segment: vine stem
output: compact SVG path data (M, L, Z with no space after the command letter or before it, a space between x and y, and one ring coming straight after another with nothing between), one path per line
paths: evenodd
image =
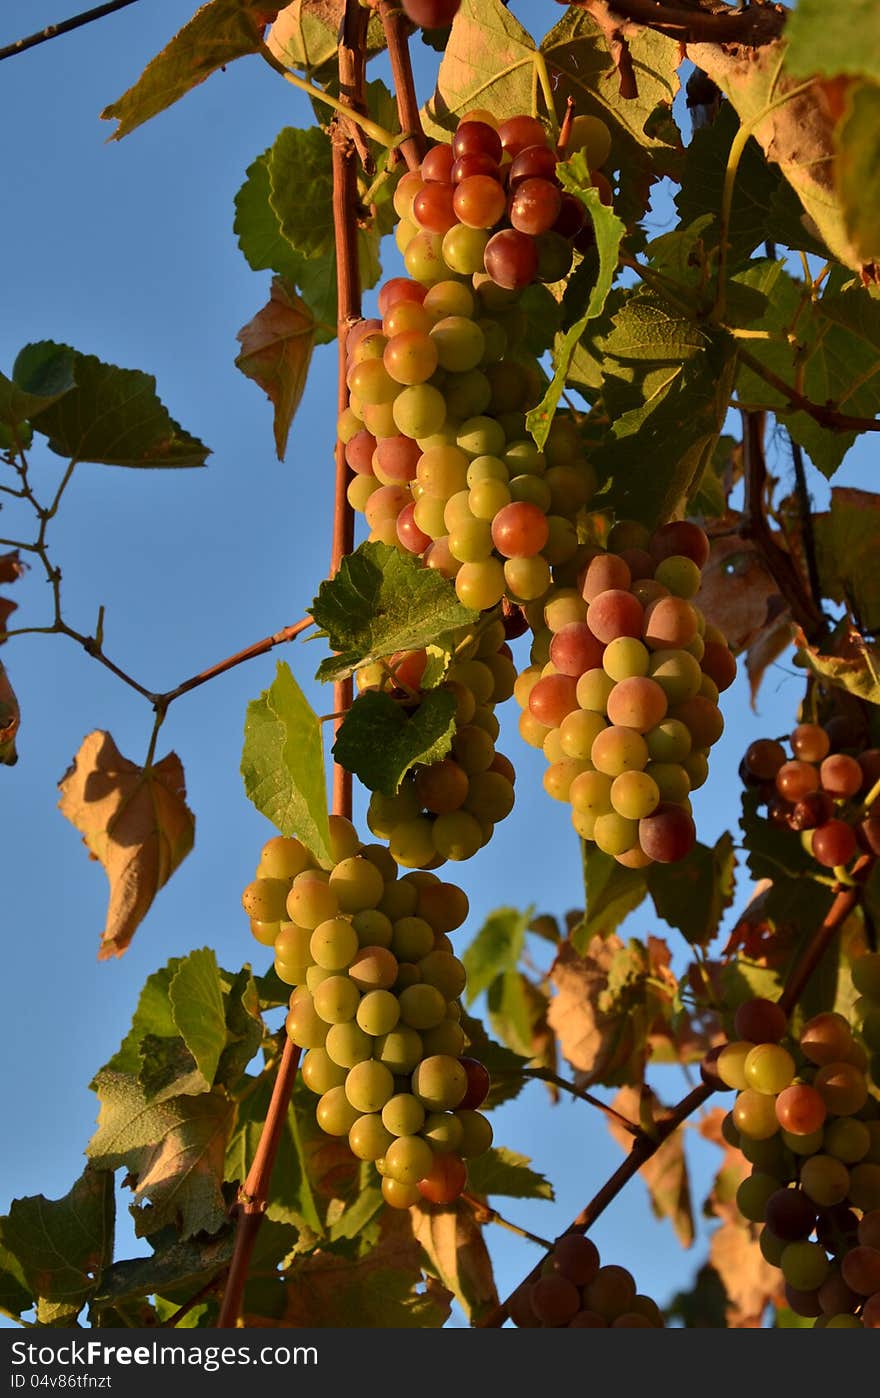
M703 1082L689 1092L669 1113L658 1120L651 1133L640 1131L633 1141L629 1154L561 1235L586 1232L629 1182L666 1141L715 1091L714 1085ZM852 874L861 881L857 887L839 888L825 919L813 935L805 951L788 973L778 1004L789 1014L799 999L834 937L861 899L861 885L875 862L873 856L863 855L853 867ZM509 1316L510 1296L478 1322L478 1328L500 1328ZM542 1258L521 1282L522 1286L539 1279L546 1258Z
M267 636L184 681L171 690L156 696L156 702L167 708L177 698L237 666L242 663L265 654L275 647L290 641L314 624L310 616L305 616L297 622Z
M300 1049L286 1036L267 1114L251 1168L240 1193L234 1248L216 1328L228 1328L238 1324L250 1263L268 1198L272 1171L290 1104L299 1064ZM346 342L350 328L360 317L360 288L356 239L357 151L343 120L338 121L331 132L333 208L337 261L339 368L339 411L347 405ZM358 120L354 107L364 104L367 12L356 0L346 0L338 53L339 81L342 112ZM354 516L346 496L349 473L342 443L336 442L334 507L330 571L332 576L353 546ZM333 780L333 813L351 819L352 810L351 774L335 764ZM351 680L334 685L334 710L345 711L351 704Z
M368 136L379 144L389 149L393 149L399 145L401 138L400 133L391 133L365 115L344 102L333 97L322 89L293 73L273 54L266 44L262 42L259 51L266 62L290 84L313 99L328 106L335 112L356 123Z
M737 352L739 360L784 397L787 409L803 411L824 427L843 431L862 432L880 432L880 419L863 417L846 414L827 404L818 404L810 400L798 390L738 345Z
M403 13L391 0L378 0L377 8L383 26L396 96L399 121L404 135L399 147L408 169L412 171L418 168L427 148L427 142L422 126L410 55L408 34Z

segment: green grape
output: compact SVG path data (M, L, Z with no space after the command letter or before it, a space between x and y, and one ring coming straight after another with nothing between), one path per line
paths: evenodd
M433 1164L433 1152L429 1143L417 1135L395 1137L384 1156L385 1173L400 1184L416 1184L428 1174Z
M505 593L505 580L504 571L500 561L494 558L489 558L482 561L462 564L455 576L455 587L458 598L466 606L476 611L484 611L496 605Z
M423 984L436 988L446 1000L453 1000L464 991L467 978L463 963L452 953L441 950L432 950L418 962Z
M316 1106L316 1117L319 1127L328 1135L342 1137L347 1135L361 1114L352 1107L345 1094L344 1087L335 1087L322 1094Z
M550 486L539 476L522 473L512 477L509 482L509 488L513 502L522 502L534 505L545 514L549 508L551 497Z
M307 985L307 980L309 965L302 963L286 962L276 957L274 964L275 973L282 982L291 986L300 986Z
M867 1213L880 1209L880 1164L872 1162L860 1162L852 1167L850 1174L849 1199L853 1205Z
M757 1223L764 1222L767 1200L779 1189L779 1180L771 1175L755 1171L751 1176L742 1181L737 1191L736 1198L737 1208L744 1218Z
M470 518L450 527L449 540L449 547L453 557L464 563L479 563L489 558L493 551L493 545L489 520L482 518ZM467 491L467 500L469 508L473 491Z
M444 1020L446 1011L446 1002L442 993L433 985L418 983L405 988L399 995L400 1019L402 1024L419 1031L428 1030L438 1025Z
M512 810L515 803L514 789L510 781L499 772L474 773L470 780L468 795L464 803L464 809L472 814L480 821L487 821L495 823L506 818Z
M484 271L484 250L490 234L484 230L472 229L463 224L457 224L448 230L443 236L441 247L443 260L451 270L461 275L471 275Z
M629 821L637 821L651 814L660 802L660 791L652 777L643 772L627 771L614 779L611 786L610 799L615 812Z
M654 573L655 579L667 588L672 595L681 598L690 599L699 591L701 583L701 570L693 560L681 555L673 555L662 560L657 566Z
M740 1131L754 1139L763 1139L776 1133L780 1128L775 1109L775 1101L773 1097L750 1088L746 1088L739 1093L733 1108L734 1121ZM722 1054L718 1061L719 1075Z
M483 333L479 326L465 315L450 313L436 323L429 334L436 349L440 367L455 373L463 373L476 368L483 358L485 343Z
M669 763L649 762L645 770L646 774L656 783L661 800L682 804L687 798L690 791L690 782L686 770L678 763Z
M512 597L524 601L531 601L543 597L550 586L552 580L549 562L546 557L537 555L530 557L519 557L506 559L503 566L503 572L506 585Z
M627 819L613 810L611 813L598 816L595 821L593 839L600 850L611 855L624 854L638 844L638 824L635 820Z
M569 792L569 796L572 806L581 813L595 817L612 813L611 794L612 778L600 772L585 771L573 780Z
M716 1066L717 1073L721 1080L727 1087L739 1090L747 1089L748 1083L744 1069L745 1061L754 1046L750 1041L737 1041L725 1045L717 1059Z
M316 1094L321 1095L333 1088L343 1086L347 1075L347 1070L333 1063L322 1046L308 1049L302 1060L301 1069L302 1079L309 1090Z
M694 657L684 650L655 650L651 656L648 673L663 689L670 704L677 703L693 697L699 693L702 677L700 666Z
M354 958L359 948L357 933L349 921L342 918L333 918L321 923L312 933L309 944L311 959L322 969L333 971L343 970Z
M437 854L433 834L434 827L432 821L424 817L416 817L394 827L390 833L389 844L391 852L397 863L409 868L417 868L431 863Z
M386 885L380 905L380 910L392 924L401 917L413 915L417 909L419 897L417 888L408 881L408 876L404 875L399 881ZM375 945L383 944L377 941ZM356 917L353 923L357 924Z
M295 838L276 836L271 838L263 845L257 871L257 878L291 880L311 865L311 856L301 842Z
M395 956L401 961L417 961L431 950L434 944L434 930L426 920L417 916L411 915L397 920L394 924L391 946Z
M454 1114L462 1124L463 1134L457 1150L460 1155L467 1159L481 1155L491 1147L493 1139L493 1129L488 1119L479 1111L468 1109L459 1109Z
M391 991L383 989L370 991L362 997L356 1011L356 1023L366 1034L376 1037L388 1033L395 1028L400 1017L400 1010L397 998Z
M354 914L350 920L358 938L359 946L373 946L390 947L393 933L393 927L391 919L385 912L370 908ZM383 889L383 899L387 890Z
M266 922L251 918L249 920L251 933L259 944L268 947L273 945L283 926L292 924L286 924L280 921Z
M360 1001L358 987L345 975L334 974L322 981L314 991L315 1012L326 1025L342 1024L354 1020Z
M404 263L408 274L412 279L430 287L448 278L448 269L442 256L442 236L423 230L411 238L404 253Z
M262 877L256 879L246 886L242 894L242 905L248 916L260 922L278 922L286 918L286 903L290 884L285 879Z
M842 1162L829 1155L823 1154L815 1154L803 1162L800 1174L800 1183L803 1190L813 1202L822 1207L829 1207L842 1202L848 1195L850 1184L850 1173Z
M291 920L302 927L313 930L321 923L338 916L339 906L336 894L329 886L328 876L321 871L304 871L295 878L286 901L286 909Z
M404 1184L384 1175L381 1182L381 1190L384 1201L391 1207L399 1209L406 1209L422 1201L422 1195L417 1185Z
M606 647L602 657L602 665L605 673L616 682L629 678L647 676L651 657L646 647L638 640L625 636L620 636L610 642Z
M761 1232L758 1239L761 1252L767 1262L778 1268L781 1264L782 1255L788 1245L786 1240L778 1238L769 1228L765 1227Z
M462 422L456 440L459 447L471 459L486 455L499 457L503 453L506 440L503 428L491 417L476 415Z
M418 439L430 436L441 429L446 417L446 404L442 393L430 384L421 384L401 389L393 403L393 418L397 430L405 436Z
M821 1128L815 1131L808 1133L799 1134L783 1129L780 1134L784 1144L795 1156L807 1157L816 1153L822 1146L824 1142L824 1133Z
M348 1132L348 1143L352 1152L359 1160L374 1161L383 1156L395 1138L383 1125L381 1116L374 1114L360 1116Z
M707 781L709 768L705 752L696 751L689 754L682 762L689 779L692 790L697 790Z
M389 1099L382 1110L381 1119L384 1126L393 1137L415 1135L421 1130L426 1118L425 1109L415 1096L408 1093L397 1093Z
M349 1069L344 1085L347 1098L362 1114L379 1113L394 1094L395 1087L393 1075L387 1067L379 1062L370 1059L359 1061Z
M336 893L342 913L352 914L375 907L381 898L384 888L384 882L381 872L373 863L359 855L341 859L330 873L329 886Z
M776 1095L791 1084L795 1075L795 1063L790 1053L778 1044L758 1044L750 1050L744 1062L743 1071L748 1086L761 1093Z
M602 669L594 668L583 673L578 679L576 691L577 700L581 709L593 711L604 715L607 710L607 701L615 683Z
M315 965L310 965L306 972L306 986L314 995L316 988L326 980L330 979L336 973L325 970Z
M332 1024L327 1031L324 1047L331 1060L339 1066L351 1069L356 1065L369 1059L372 1054L374 1041L371 1036L365 1033L353 1019L345 1022Z
M460 810L438 816L434 824L433 833L434 844L437 851L443 858L458 861L470 858L482 847L484 840L482 827L475 817L466 810Z
M446 1112L441 1113L435 1112L429 1114L426 1118L420 1134L428 1141L434 1151L441 1154L459 1150L464 1136L464 1129L460 1119L453 1114Z
M792 1242L785 1247L781 1255L780 1266L786 1282L796 1290L805 1291L817 1290L827 1278L829 1271L829 1263L824 1250L818 1243L804 1242Z
M412 1091L429 1110L438 1111L452 1110L460 1103L467 1089L467 1077L464 1067L457 1060L445 1055L432 1055L420 1061L412 1076Z
M848 1164L855 1164L867 1155L871 1146L871 1134L867 1125L856 1118L835 1118L828 1123L825 1129L823 1143L824 1150L831 1156Z
M446 1017L441 1023L421 1033L423 1050L426 1056L443 1055L456 1058L464 1052L466 1039L464 1031L459 1023Z
M685 763L691 752L691 735L685 724L675 718L666 718L644 736L652 761L667 763Z
M399 1023L395 1029L376 1039L373 1054L377 1061L384 1063L394 1075L403 1075L413 1072L422 1057L423 1049L422 1039L416 1030Z
M311 959L310 954L310 943L313 933L292 923L282 923L274 944L275 955L278 960L293 964L308 965Z
M298 995L291 1005L286 1018L285 1025L289 1039L300 1048L311 1049L323 1047L328 1033L328 1025L318 1016L311 994L307 992Z

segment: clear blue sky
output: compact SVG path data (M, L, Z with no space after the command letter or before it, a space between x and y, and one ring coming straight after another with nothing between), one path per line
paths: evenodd
M274 458L269 407L261 392L235 369L236 331L266 302L270 277L250 272L232 235L233 199L248 166L284 125L310 122L309 104L254 57L237 62L120 144L106 144L112 125L97 118L192 13L194 0L142 3L1 65L4 198L0 367L8 373L18 349L29 341L53 338L117 364L150 371L172 415L214 449L205 470L153 472L80 465L51 534L52 555L64 570L64 610L72 624L87 632L104 603L107 652L151 689L162 690L303 615L328 565L335 409L335 345L318 350L284 464ZM0 882L6 954L1 1058L4 1122L0 1211L18 1194L64 1194L80 1171L97 1104L86 1084L126 1033L143 979L170 957L210 944L225 967L266 964L240 910L240 892L271 829L244 797L239 767L244 708L275 675L274 655L240 668L173 705L158 747L181 755L197 826L196 848L163 891L124 958L99 965L95 956L106 907L106 880L56 808L56 786L87 732L106 727L129 759L144 760L152 719L147 705L63 637L27 637L1 652L22 707L19 764L0 771ZM501 748L518 763L517 808L478 857L459 869L473 907L468 936L499 902L561 913L582 902L578 850L566 811L541 790L542 757L520 742L513 700L502 711ZM567 1099L554 1108L536 1083L494 1116L497 1141L527 1155L556 1185L555 1204L502 1203L510 1217L549 1236L562 1230L622 1158L595 1112ZM632 1183L593 1230L605 1261L625 1264L661 1303L688 1281L705 1255L706 1233L698 1212L718 1156L702 1145L691 1151L699 1241L682 1253L668 1224L654 1223L641 1182ZM702 838L710 843L737 818L739 756L752 737L789 729L802 685L785 661L768 673L754 717L743 680L724 696L727 731L715 751L710 780L693 801ZM506 1294L536 1258L530 1245L498 1229L487 1230L500 1290ZM0 45L65 16L61 1L6 0ZM49 620L47 587L36 570L14 588L20 626ZM293 646L283 653L320 713L330 705L312 681L318 648ZM512 8L539 36L560 18L557 4L519 1ZM48 496L59 478L60 459L35 448L33 478ZM838 476L840 483L868 485L868 449L856 448ZM646 904L625 925L631 935L670 934ZM421 97L429 95L437 54L414 43ZM674 1101L687 1087L678 1069L656 1074L658 1088ZM132 1243L121 1193L120 1239ZM388 238L386 274L400 265ZM0 536L11 533L11 512L3 511Z

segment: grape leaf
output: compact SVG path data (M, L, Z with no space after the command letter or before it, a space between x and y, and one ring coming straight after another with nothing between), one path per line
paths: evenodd
M688 1248L693 1244L695 1232L689 1177L684 1148L684 1136L681 1130L673 1133L641 1167L639 1173L647 1188L654 1217L658 1219L669 1218L681 1247ZM624 1086L613 1099L612 1106L629 1121L638 1122L644 1107L642 1092L638 1087ZM606 1119L612 1139L628 1154L632 1146L633 1137L610 1115ZM651 1105L653 1110L654 1100L651 1093Z
M466 1003L471 1006L476 998L498 978L508 972L515 971L525 945L526 931L534 909L530 908L524 912L510 907L502 907L494 911L487 919L461 957L467 973Z
M785 62L787 71L795 76L806 78L818 73L832 76L843 74L868 76L880 83L880 14L873 0L838 0L831 8L822 0L798 0L797 6L787 18L785 32L787 44Z
M831 638L828 651L808 645L802 633L796 633L798 649L809 669L829 683L848 691L869 704L880 705L880 646L873 642L866 641L856 630L842 622Z
M506 1148L495 1147L468 1162L468 1191L482 1197L503 1196L511 1198L543 1199L553 1201L555 1197L553 1186L543 1175L529 1168L530 1162L529 1158Z
M557 174L564 188L579 198L593 223L599 260L599 270L584 312L566 332L554 355L554 375L541 402L526 414L526 426L540 449L544 447L555 411L565 385L571 359L589 321L602 313L617 268L620 242L626 228L613 210L601 202L598 191L592 184L585 157L579 153L557 167Z
M142 1297L172 1291L177 1287L186 1288L189 1295L193 1295L230 1262L234 1243L234 1229L230 1226L215 1236L179 1241L175 1229L164 1230L150 1239L154 1250L151 1255L117 1262L105 1269L91 1302L91 1312L97 1316L107 1307Z
M326 255L334 244L334 227L332 205L332 178L329 139L318 126L302 130L288 126L280 132L272 148L269 164L271 188L270 203L278 218L281 233L294 248L306 258ZM295 181L289 177L294 169L297 175Z
M18 759L15 742L20 722L19 705L8 678L5 667L0 661L0 765L14 766Z
M707 946L717 934L723 912L733 901L735 862L732 836L725 831L712 849L699 841L686 857L673 865L654 864L645 871L648 886L657 914L673 927L679 929L691 944Z
M0 555L0 585L14 583L26 570L26 565L21 561L18 549ZM0 644L4 644L7 639L7 624L12 613L16 610L18 604L4 596L0 596ZM2 714L0 714L0 742L3 741L2 733L3 725Z
M0 373L0 422L14 431L26 420L55 402L75 386L74 367L74 352L67 347L48 342L25 346L17 357L13 367L11 380Z
M745 788L742 793L742 811L740 819L749 871L755 879L767 878L773 880L778 879L781 875L793 878L816 872L815 862L805 849L798 834L786 828L777 827L760 813L759 797L753 789Z
M470 1324L476 1324L481 1317L498 1304L498 1295L495 1284L492 1263L483 1235L483 1231L470 1205L457 1201L450 1206L414 1205L410 1211L413 1235L423 1248L429 1263L428 1269L459 1302Z
M880 87L873 83L863 83L850 94L847 112L837 134L836 181L846 230L858 260L875 271L880 261L880 235L877 230L880 217L880 135Z
M729 1328L753 1328L759 1326L765 1309L769 1301L782 1296L783 1285L780 1271L765 1260L757 1241L757 1227L744 1222L740 1224L725 1221L714 1233L710 1241L709 1252L711 1262L723 1282L728 1297L727 1324Z
M822 594L848 607L861 629L872 633L880 630L880 572L877 567L877 538L880 527L880 494L847 487L833 487L831 493L830 510L813 515L813 528Z
M246 794L256 807L285 835L297 835L321 863L332 866L323 743L320 721L307 701L287 664L279 661L273 685L248 705L241 765Z
M533 1006L529 995L530 981L517 969L510 969L496 976L489 986L487 992L487 1012L490 1026L500 1039L515 1051L523 1055L531 1055L533 1040Z
M278 1153L272 1173L267 1210L268 1217L282 1223L294 1224L299 1228L307 1227L320 1234L322 1226L303 1157L296 1103L291 1103L278 1137ZM260 1141L274 1085L271 1077L259 1081L252 1078L247 1085L250 1090L237 1104L235 1121L226 1150L225 1179L241 1185L246 1179Z
M469 108L482 107L490 109L498 120L521 113L538 114L538 74L541 61L533 39L500 0L463 0L454 19L438 73L435 92L422 112L422 124L427 135L441 139L456 126L459 117Z
M283 278L275 276L272 281L269 303L236 335L243 349L234 362L241 371L263 388L274 407L274 434L277 459L284 460L290 427L304 390L316 336L314 315Z
M0 1218L0 1304L10 1316L18 1317L34 1305L34 1298L26 1281L24 1272L19 1261L9 1249L2 1242L4 1221Z
M97 1126L86 1152L93 1164L103 1171L126 1167L134 1193L132 1211L138 1236L147 1236L172 1223L179 1227L182 1241L202 1232L215 1233L227 1219L227 1206L222 1191L224 1153L233 1118L233 1103L221 1092L178 1097L150 1105L139 1086L129 1075L102 1070L92 1083L101 1103Z
M635 1026L631 1005L602 1007L602 999L615 958L626 949L619 938L613 934L605 939L594 937L580 956L568 942L562 944L550 972L550 979L556 991L548 1012L548 1022L557 1034L561 1053L578 1073L578 1082L582 1085L598 1082L615 1084L641 1076L637 1068L645 1061L647 1026L643 1013Z
M173 420L156 393L156 378L139 370L122 369L48 340L27 346L16 362L16 368L24 356L72 355L75 384L44 407L31 413L34 430L48 437L48 448L61 456L102 464L132 467L190 467L203 466L210 450Z
M576 952L584 953L595 937L609 937L620 924L646 898L647 886L643 871L627 869L602 852L591 842L581 841L585 904L584 916L572 927L569 936Z
M476 620L477 614L459 603L452 584L432 569L425 569L413 556L378 542L367 542L345 557L335 577L322 583L309 611L333 650L341 653L321 663L316 678L327 681L343 679L362 665L399 650L420 648L434 641L438 634Z
M240 57L260 51L264 25L275 19L280 6L267 0L212 0L198 9L192 18L151 61L135 84L101 112L101 119L116 120L119 124L110 139L118 140L177 101L214 72Z
M336 77L337 43L345 8L343 0L295 0L281 9L266 36L266 47L286 66L300 69L313 76L318 76L329 81ZM368 24L366 40L366 55L368 59L385 47L383 28L378 14L372 13Z
M367 789L391 796L395 795L405 774L416 764L430 764L440 760L449 754L455 730L456 701L451 691L445 688L430 690L411 713L384 692L366 692L354 701L338 731L332 751L337 763L354 774Z
M159 891L193 847L195 820L185 801L184 773L179 758L173 753L144 769L122 757L109 733L98 730L87 736L59 786L61 797L58 804L63 815L79 830L90 855L101 862L111 886L107 917L98 952L98 960L123 954Z
M183 961L172 978L169 987L169 1002L175 1023L207 1087L214 1083L222 1052L226 1045L226 1019L215 952L208 947L192 951Z
M11 1259L11 1274L21 1291L20 1277L38 1304L38 1320L45 1325L71 1326L86 1300L94 1293L112 1259L114 1242L115 1201L113 1176L109 1171L88 1165L64 1198L50 1201L41 1195L12 1200L8 1215L0 1219L0 1247Z

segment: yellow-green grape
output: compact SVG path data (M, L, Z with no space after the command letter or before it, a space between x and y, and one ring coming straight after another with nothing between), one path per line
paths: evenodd
M329 886L336 894L342 913L353 914L376 906L384 890L384 882L381 872L371 861L358 855L341 859L330 873Z
M302 1048L308 1049L319 1048L325 1045L328 1032L328 1025L317 1013L311 994L307 991L295 993L296 997L292 1002L285 1021L286 1032L293 1043Z
M648 747L642 735L631 729L618 726L609 726L598 734L591 749L591 760L597 770L611 777L616 777L629 770L643 770L648 760Z
M312 861L308 851L298 839L288 837L276 836L269 839L263 846L257 869L257 878L262 877L285 880L291 880L311 865Z
M342 1023L331 1024L327 1031L324 1046L330 1059L338 1065L350 1069L372 1057L374 1040L361 1029L353 1019Z
M489 609L500 601L505 591L505 580L503 567L498 559L490 557L478 562L464 562L455 576L455 587L457 596L462 603L473 610L480 611Z
M416 1097L408 1093L397 1093L389 1099L382 1110L381 1118L384 1126L393 1137L415 1135L421 1130L426 1118L425 1109Z
M607 645L602 656L602 666L606 675L616 682L633 677L640 677L648 674L651 657L647 648L637 639L622 636L614 639Z
M366 1034L376 1037L390 1032L397 1025L400 1015L400 1007L396 996L389 990L379 989L368 992L360 999L355 1016L358 1025Z
M674 555L664 559L657 565L654 575L655 579L668 589L673 596L690 599L699 591L701 583L701 570L693 560L682 555Z
M384 1157L384 1174L402 1184L416 1184L427 1175L433 1165L433 1152L430 1145L421 1136L400 1136L394 1138Z
M593 839L600 850L611 855L623 854L638 845L638 822L632 819L628 819L615 812L596 817Z
M787 1245L781 1254L780 1266L786 1282L795 1289L801 1291L812 1291L818 1289L826 1279L831 1268L824 1250L818 1243L804 1242L792 1242Z
M400 1015L401 1023L418 1031L428 1030L440 1024L445 1018L446 1002L442 993L433 986L420 983L416 983L403 990L399 995Z
M249 921L251 933L259 944L265 946L273 946L278 935L285 924L281 921L265 922L252 918Z
M742 1090L746 1089L749 1085L744 1071L745 1060L755 1045L747 1041L736 1041L726 1045L719 1055L715 1065L717 1073L721 1080L727 1087Z
M302 872L294 880L286 901L286 907L289 918L300 926L313 930L321 923L337 916L339 912L339 904L335 892L330 888L327 874L322 871L315 870Z
M668 649L654 651L650 659L648 674L663 689L670 704L680 702L693 697L699 693L702 678L702 673L696 659L685 650Z
M871 1148L871 1133L867 1124L855 1118L836 1118L827 1123L824 1131L823 1148L830 1155L848 1164L855 1164L867 1156Z
M436 988L447 1001L456 999L464 991L466 984L466 972L463 963L452 953L440 949L430 951L418 961L423 983Z
M823 1207L830 1207L842 1202L848 1196L850 1185L850 1172L842 1162L827 1154L818 1153L805 1160L800 1170L800 1185L809 1198L817 1205Z
M397 825L389 832L389 847L392 855L397 863L408 868L415 868L432 863L437 853L434 838L433 822L425 817L420 816Z
M683 766L677 763L648 762L645 772L656 784L661 800L674 802L679 804L686 800L690 792L690 780Z
M359 949L358 935L349 920L336 917L323 922L312 932L309 944L309 950L312 961L321 968L331 971L340 971L350 964Z
M775 1109L775 1100L772 1096L761 1093L751 1088L747 1088L739 1093L732 1111L734 1122L740 1131L754 1139L763 1139L775 1134L780 1128Z
M395 1088L393 1075L385 1065L371 1059L367 1059L356 1063L348 1072L344 1085L347 1098L361 1113L368 1114L379 1113L394 1094Z
M441 1113L429 1113L420 1134L429 1142L434 1151L440 1154L458 1150L463 1139L464 1129L460 1120L452 1113L445 1112Z
M320 982L314 989L314 1005L316 1014L327 1025L335 1025L347 1023L354 1020L360 1001L360 994L358 988L345 974L331 974L328 978Z
M285 919L289 884L285 879L262 877L254 880L242 891L242 905L249 918L265 923L278 922Z
M627 771L614 779L611 786L610 799L615 812L629 821L637 821L651 814L660 802L660 792L653 778L645 772Z
M288 985L295 986L307 985L308 972L310 968L308 964L300 963L286 962L276 957L274 964L275 973L282 982Z
M434 930L426 919L413 915L397 919L393 925L391 948L395 956L402 961L416 961L427 954L434 946Z
M746 1057L743 1064L743 1071L748 1087L764 1094L776 1095L791 1084L795 1075L795 1062L790 1053L779 1044L755 1044Z
M307 968L306 975L306 985L313 995L317 987L324 981L333 977L336 973L325 970L313 964Z
M667 717L645 735L645 739L651 760L666 763L685 763L691 753L692 745L690 732L686 725L679 720Z
M682 763L689 778L692 790L697 790L707 781L709 769L708 759L704 751L692 752ZM806 834L811 832L802 832Z
M447 1055L431 1055L420 1062L412 1075L412 1091L427 1109L434 1111L452 1110L460 1103L467 1089L467 1078L465 1070L457 1060Z
M423 1047L422 1040L417 1030L399 1023L395 1029L376 1039L373 1053L375 1058L386 1065L395 1075L411 1074L422 1057Z
M606 713L608 698L616 683L601 669L595 668L585 672L579 677L576 688L576 698L581 709L592 711L601 715Z
M393 934L392 920L385 912L370 908L353 915L351 921L361 947L372 946L390 947ZM383 889L383 899L386 894Z
M741 1182L736 1194L736 1205L739 1212L743 1217L753 1222L759 1223L764 1221L767 1201L779 1188L779 1178L755 1170L751 1175Z
M475 817L466 810L460 810L438 816L434 822L433 833L433 841L436 850L443 858L458 861L470 858L482 847L484 840L482 827Z
M442 1022L431 1028L421 1032L424 1055L444 1055L456 1058L464 1051L466 1039L464 1031L458 1022L446 1017Z
M611 790L612 778L598 771L585 771L572 782L569 794L572 806L581 813L595 817L612 813Z
M303 1057L301 1067L301 1076L309 1090L320 1096L335 1087L343 1087L347 1074L347 1070L332 1062L323 1047L316 1047L308 1050Z
M501 772L486 772L473 774L470 780L468 795L464 804L464 809L475 816L478 821L487 821L496 823L506 818L512 810L515 803L515 795L513 786Z
M556 800L565 801L569 800L572 785L576 778L591 769L588 759L564 758L560 761L554 762L543 774L543 785L548 794Z
M381 1183L381 1190L384 1201L391 1207L399 1209L405 1209L422 1201L422 1196L416 1184L405 1184L388 1176L383 1176Z
M462 1138L456 1150L465 1158L471 1158L482 1154L491 1147L493 1139L493 1129L487 1117L473 1109L459 1109L454 1113L462 1126Z
M374 1114L360 1116L351 1127L348 1134L348 1143L353 1154L359 1159L373 1162L383 1156L394 1139L392 1135L383 1125L381 1116Z

